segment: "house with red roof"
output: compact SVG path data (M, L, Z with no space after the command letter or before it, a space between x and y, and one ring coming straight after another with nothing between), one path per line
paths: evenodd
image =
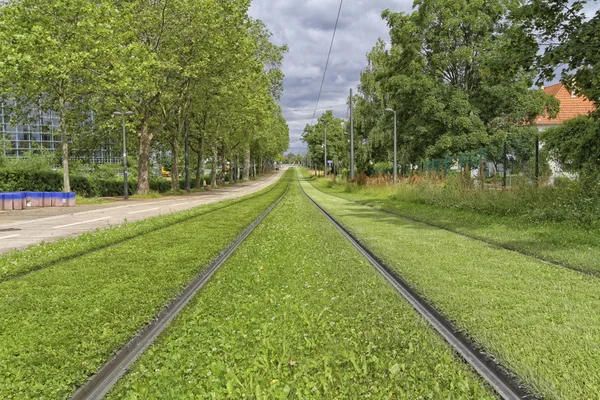
M545 94L556 97L560 102L560 110L556 118L550 118L547 116L541 116L535 121L535 125L541 130L559 125L566 121L582 115L588 115L595 110L595 105L584 96L578 96L575 94L570 92L564 84L560 83L543 88L545 92Z
M535 124L540 131L557 126L568 120L575 118L582 115L588 115L595 110L595 105L584 96L579 96L570 92L564 84L560 83L543 88L546 94L557 98L560 102L560 110L555 118L550 118L546 115L538 117ZM550 160L549 164L552 172L550 183L553 184L555 177L567 177L573 179L577 175L564 172L559 164L554 160Z

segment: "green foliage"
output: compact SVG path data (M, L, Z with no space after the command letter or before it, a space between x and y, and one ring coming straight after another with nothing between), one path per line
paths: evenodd
M456 323L460 330L474 339L484 351L506 366L539 395L547 399L570 399L593 398L600 392L600 373L594 368L572 368L573 365L590 366L596 363L596 354L589 351L590 346L600 346L600 338L596 333L600 319L597 310L600 306L600 300L597 296L598 278L546 263L521 254L467 238L448 231L385 213L366 206L321 193L307 184L305 189L379 257L395 270L439 310ZM507 241L520 240L508 230L505 237ZM580 256L578 251L572 251L571 256L575 263Z
M307 125L302 135L302 141L308 145L309 151L313 165L323 167L324 163L324 152L325 134L326 132L327 150L327 159L336 162L347 159L349 152L349 136L345 135L344 120L334 117L333 112L329 109L318 119L317 124L313 126Z
M484 147L512 135L520 127L533 121L540 114L556 115L559 103L539 90L530 90L535 74L531 70L538 48L524 29L511 18L515 6L513 2L501 0L489 2L420 0L414 2L414 11L409 14L384 11L383 16L390 27L392 46L388 51L383 42L379 41L368 56L369 67L361 74L361 82L356 99L356 127L366 144L359 153L359 164L364 171L366 167L364 152L370 162L391 161L393 120L388 113L382 114L383 108L391 108L398 112L399 160L401 165L418 164L426 158L438 158Z
M597 174L600 167L600 120L584 116L581 116L565 122L559 126L544 131L543 136L546 145L551 153L560 163L563 168L568 171L575 172L581 171L588 174Z
M23 169L16 168L8 169L0 169L0 191L14 192L15 191L28 191L57 192L63 190L63 177L61 173L50 170L39 170L31 167L37 163L19 163ZM124 191L123 182L123 178L103 178L96 176L71 176L71 189L80 196L87 197L104 197L123 196ZM150 186L152 190L161 193L167 192L171 186L169 181L162 179L154 179L150 181ZM128 184L132 191L136 189L137 181L130 179Z

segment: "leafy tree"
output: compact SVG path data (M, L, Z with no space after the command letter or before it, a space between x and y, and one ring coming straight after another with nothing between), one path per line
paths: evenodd
M17 99L17 106L23 108L38 107L45 111L54 110L60 117L60 127L65 191L70 191L69 166L69 147L71 130L90 117L88 113L82 111L80 105L100 90L107 87L109 75L105 71L112 66L114 54L118 53L118 44L121 38L112 28L116 17L112 1L65 0L61 1L29 0L14 0L0 6L0 42L3 50L0 56L0 86L5 97Z
M368 57L370 67L362 74L359 95L356 101L356 125L366 141L372 162L392 160L391 147L393 120L388 114L381 114L384 108L391 108L398 112L399 160L404 164L417 164L427 157L438 158L483 147L500 137L506 137L514 128L531 122L540 114L548 113L553 116L557 110L557 102L539 90L530 90L536 73L531 69L538 47L525 30L511 20L513 2L501 0L488 2L424 0L414 2L415 10L409 14L384 11L383 16L390 27L392 46L387 51L382 41L378 42Z

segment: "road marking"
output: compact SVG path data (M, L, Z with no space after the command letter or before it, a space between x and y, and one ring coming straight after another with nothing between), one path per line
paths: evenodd
M133 212L128 213L128 215L131 215L145 212L157 210L160 208L153 208L151 209L141 210Z
M16 235L12 235L1 237L0 236L0 240L5 239L12 238L20 236L20 234L14 234Z
M88 223L95 222L112 218L112 216L108 216L110 217L105 217L91 220L80 222L64 225L51 228L52 229L59 229L74 226Z

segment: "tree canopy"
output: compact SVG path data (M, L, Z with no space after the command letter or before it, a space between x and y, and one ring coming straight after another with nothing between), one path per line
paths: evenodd
M27 108L56 111L60 116L65 190L69 190L69 147L80 148L88 143L99 144L98 136L118 147L118 124L112 116L115 111L130 110L134 112L127 124L137 131L137 138L131 137L128 146L138 158L138 193L149 191L149 172L157 151L170 153L173 175L179 176L180 153L184 145L184 137L188 138L198 167L197 174L202 174L205 159L210 156L214 167L242 158L247 165L244 172L247 178L251 163L262 168L288 148L289 133L278 103L282 91L283 75L281 65L287 47L272 44L265 24L248 16L249 0L99 0L11 0L0 5L0 85L2 98L14 100L25 116ZM94 129L80 129L93 117ZM179 179L173 179L173 189L179 189ZM223 180L226 168L222 168L218 178Z

